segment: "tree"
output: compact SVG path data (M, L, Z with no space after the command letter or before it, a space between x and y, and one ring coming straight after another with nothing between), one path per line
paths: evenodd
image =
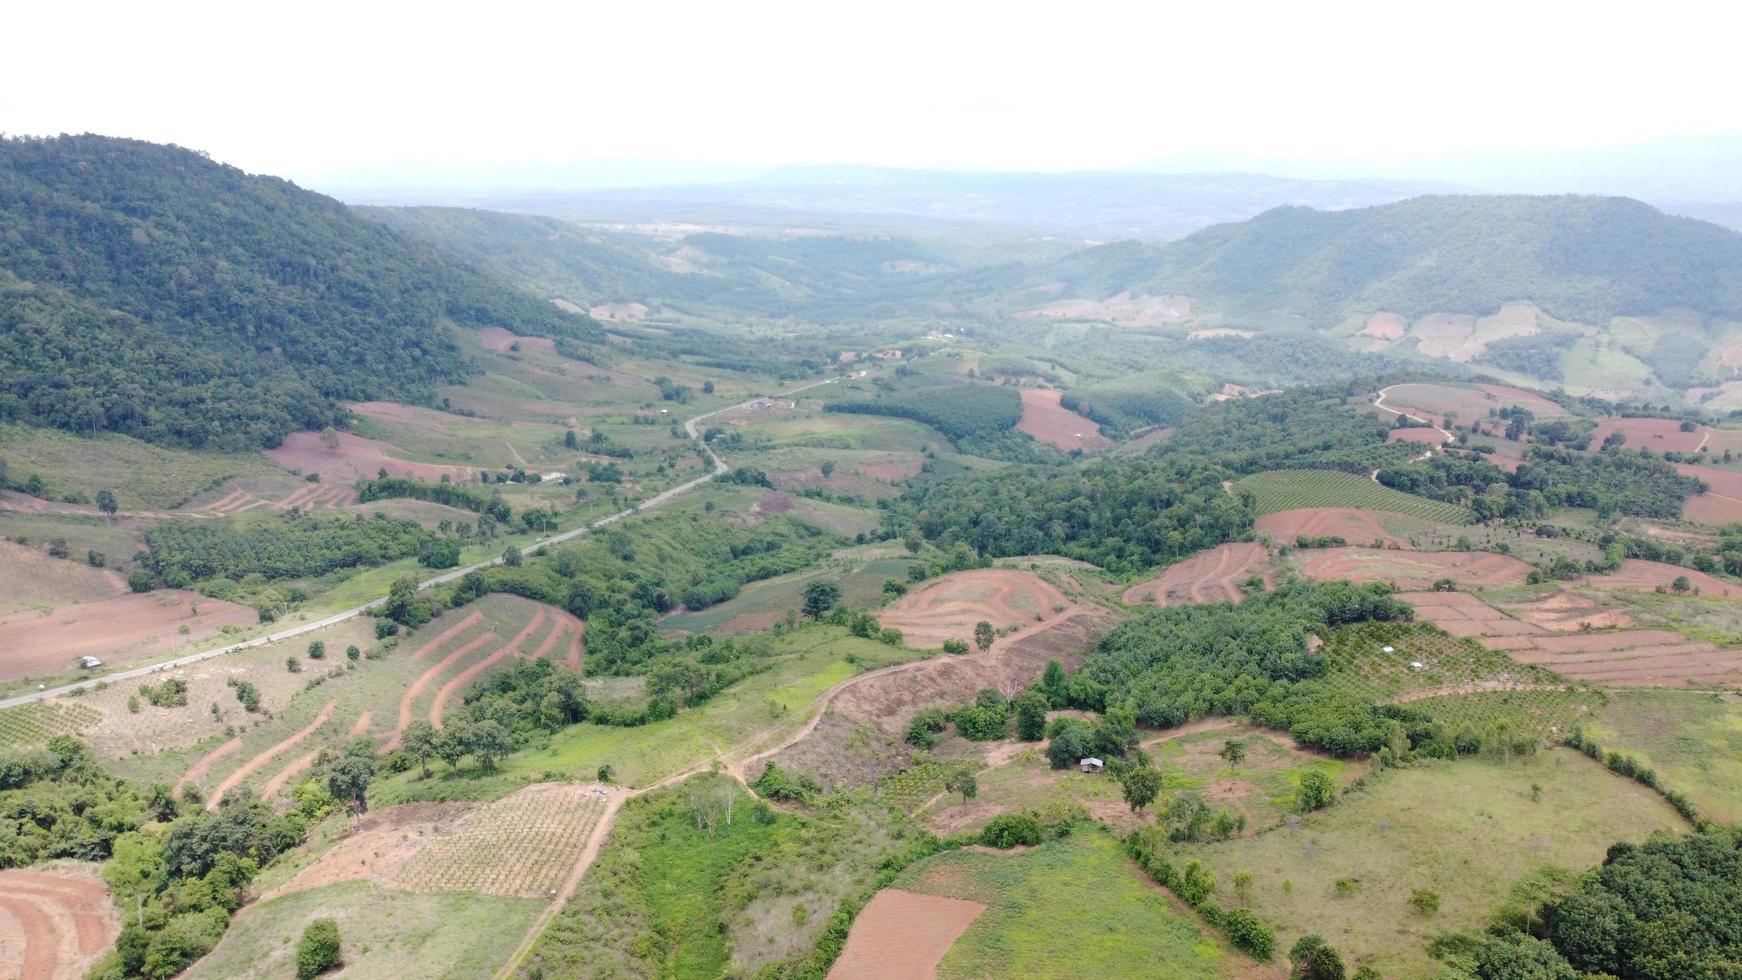
M578 440L574 430L568 428L565 432L563 440L564 447L571 450L578 450Z
M1234 947L1261 961L1268 961L1274 953L1275 933L1262 923L1250 909L1238 908L1225 915L1222 925Z
M1334 801L1336 793L1335 783L1330 776L1319 770L1309 770L1300 777L1298 799L1302 812L1309 812L1324 808Z
M108 489L100 489L96 495L96 506L108 517L113 518L118 511L118 504L114 493Z
M321 918L313 921L306 927L299 942L296 954L296 967L298 980L309 980L342 965L340 933L334 918Z
M824 479L830 478L836 467L834 460L826 460L821 463L819 468L821 474Z
M1139 812L1155 800L1162 786L1163 776L1159 770L1146 766L1134 766L1126 771L1120 779L1124 798L1134 814Z
M903 545L907 551L911 554L917 555L923 546L924 542L924 538L917 529L910 529L903 535Z
M507 729L495 721L484 721L473 726L469 742L471 751L477 756L480 765L486 773L494 771L497 760L513 750L513 740Z
M995 638L994 627L987 621L982 620L974 626L974 640L978 648L983 652L989 649Z
M1039 691L1029 690L1018 696L1013 703L1016 718L1017 736L1022 741L1037 741L1044 737L1046 722L1046 716L1049 706L1048 698Z
M457 770L460 762L471 751L461 733L450 727L436 734L432 747L434 754L442 759L449 765L451 770Z
M522 565L523 561L523 557L520 550L516 547L510 546L503 552L502 559L503 564L509 567L518 567Z
M348 660L352 662L360 660L361 652L357 646L353 644L347 646L345 653Z
M969 649L969 645L966 641L956 638L950 638L943 641L942 648L944 652L948 654L961 655L968 653Z
M1346 970L1336 949L1327 945L1321 936L1310 934L1301 937L1290 950L1291 977L1297 980L1342 980L1346 975Z
M346 802L348 808L359 814L367 811L366 791L375 774L374 760L370 756L347 753L327 766L322 784L333 797Z
M316 640L309 643L307 650L307 654L310 659L319 660L324 659L325 653L325 646L324 641Z
M1408 900L1409 905L1416 913L1425 917L1434 915L1438 912L1441 902L1439 893L1426 889L1414 889Z
M1220 757L1229 763L1230 775L1246 758L1246 746L1242 740L1230 740L1225 743L1219 753Z
M427 720L418 719L409 723L403 732L401 738L401 746L405 752L420 763L424 778L430 777L429 758L436 753L437 741L437 732Z
M977 796L978 784L975 776L968 768L963 767L955 770L946 777L945 784L946 791L961 794L965 803Z
M836 605L840 597L840 587L833 582L816 581L809 584L803 592L802 611L814 620L820 620L823 615Z

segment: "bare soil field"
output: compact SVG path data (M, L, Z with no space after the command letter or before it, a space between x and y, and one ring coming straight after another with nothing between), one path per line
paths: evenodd
M1742 475L1713 467L1693 464L1673 464L1682 475L1699 479L1709 484L1708 492L1692 494L1684 506L1683 516L1689 520L1704 524L1719 525L1742 521Z
M1599 422L1593 434L1591 448L1601 447L1609 436L1618 432L1624 436L1623 447L1629 449L1645 449L1657 452L1698 452L1710 438L1708 430L1701 427L1689 432L1681 431L1679 419L1609 418Z
M1404 540L1386 530L1378 512L1351 508L1303 508L1276 512L1259 517L1255 523L1256 531L1270 535L1277 544L1293 544L1298 537L1341 537L1347 542L1385 546L1407 544Z
M1506 556L1484 552L1420 552L1344 547L1318 550L1303 549L1296 553L1301 573L1316 581L1343 579L1360 582L1369 581L1393 582L1402 589L1427 589L1438 579L1449 578L1463 587L1492 587L1522 582L1531 569L1526 563Z
M519 336L501 327L487 327L477 332L478 340L485 349L496 352L503 352L513 350L535 350L554 354L554 342L548 338Z
M1135 604L1175 605L1189 603L1220 602L1240 602L1245 596L1239 584L1256 574L1264 579L1267 588L1274 586L1274 573L1269 562L1269 553L1261 542L1234 542L1209 549L1167 567L1159 577L1133 586L1123 593L1124 602Z
M1038 440L1067 451L1078 449L1086 451L1103 448L1111 442L1102 436L1097 423L1065 408L1060 404L1061 394L1057 389L1041 388L1022 388L1020 392L1022 403L1022 412L1017 428Z
M1145 295L1134 296L1127 290L1101 301L1077 298L1058 300L1041 307L1017 312L1017 317L1086 320L1097 320L1124 326L1159 326L1185 322L1190 319L1192 304L1190 298L1179 296L1152 297Z
M92 602L121 595L128 591L123 576L113 570L93 568L81 559L59 559L50 557L44 550L0 538L0 614L27 608L49 608L84 602Z
M1445 436L1439 429L1428 427L1409 427L1407 428L1394 428L1388 431L1386 441L1390 443L1399 442L1408 442L1434 446L1442 445L1446 440Z
M1256 331L1231 328L1209 328L1192 330L1187 333L1187 340L1194 341L1230 337L1240 339L1251 339L1256 336Z
M596 319L611 321L633 321L645 318L649 309L645 304L638 302L597 304L586 312ZM577 307L573 312L580 312Z
M884 609L879 618L883 626L901 629L907 646L920 649L938 647L947 639L971 640L976 623L987 620L998 630L1019 626L1026 627L1064 613L1072 604L1059 590L1032 572L1000 568L955 572L927 582Z
M344 836L318 859L277 889L261 897L262 902L286 894L318 888L346 881L367 881L383 886L389 886L400 867L420 852L433 840L450 833L458 821L479 807L470 803L420 803L389 807L367 813L350 826Z
M348 486L362 478L374 478L384 468L390 475L415 478L435 482L444 474L456 479L476 477L476 472L468 468L413 462L398 458L391 444L345 432L332 433L331 447L324 441L326 434L313 432L297 432L289 435L280 447L266 451L266 455L282 467L304 473L318 473L325 484Z
M81 656L95 656L114 666L164 654L212 638L223 626L247 626L259 621L254 609L181 590L162 590L150 593L118 595L113 598L61 607L47 614L31 609L0 616L0 681L60 673L74 667Z
M1407 331L1407 321L1397 313L1379 312L1371 315L1357 335L1385 341L1401 340Z
M63 866L49 868L0 870L0 975L25 980L77 980L113 943L121 928L106 886L96 874L81 867Z
M1387 406L1429 419L1443 426L1446 413L1453 413L1463 422L1485 419L1490 411L1514 405L1529 409L1539 418L1558 417L1567 414L1561 406L1538 394L1513 387L1492 384L1464 385L1433 383L1408 383L1388 387L1384 400Z
M828 974L830 980L880 980L891 977L932 980L945 953L987 907L982 903L887 888L879 891L857 916L841 954Z
M1586 580L1590 585L1607 588L1620 588L1654 590L1660 586L1667 588L1678 578L1686 578L1690 586L1704 596L1742 599L1742 587L1702 572L1664 563L1629 559L1613 574L1590 577Z

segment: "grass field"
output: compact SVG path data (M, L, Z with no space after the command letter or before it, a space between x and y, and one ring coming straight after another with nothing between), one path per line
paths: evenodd
M1687 794L1703 814L1728 824L1742 823L1742 699L1735 695L1671 690L1625 689L1614 691L1610 703L1586 729L1601 745L1634 755L1656 770L1667 786Z
M753 800L729 777L704 773L672 788L632 800L624 806L608 842L575 895L541 937L520 976L706 977L755 975L759 969L807 954L843 897L861 890L879 862L903 848L898 823L876 805L849 804L815 814L784 813ZM694 813L709 800L721 805L712 828L700 827ZM723 805L730 798L732 819L727 822Z
M508 957L545 903L542 899L498 898L466 893L418 894L382 888L363 882L351 882L290 894L247 908L234 921L219 947L184 975L192 980L203 978L285 978L295 976L294 957L298 938L308 923L321 916L339 921L345 978L396 980L412 977L463 980L490 976Z
M504 759L497 773L482 778L464 771L456 776L440 771L428 781L409 773L376 782L371 792L372 806L422 799L492 799L551 773L557 778L592 779L601 763L613 765L616 781L634 788L718 757L733 747L767 732L796 730L808 718L818 697L832 686L864 670L914 658L917 653L854 637L835 627L812 627L777 640L781 653L770 670L747 679L699 706L666 720L633 729L580 723Z
M1238 904L1232 883L1237 872L1249 872L1254 878L1246 904L1278 931L1277 949L1285 950L1304 933L1319 933L1352 962L1373 966L1388 976L1425 977L1438 971L1426 952L1426 942L1442 931L1480 929L1502 904L1516 900L1517 890L1548 875L1575 875L1600 862L1610 844L1622 840L1641 840L1654 830L1685 831L1688 826L1653 792L1569 750L1554 749L1504 765L1480 761L1430 763L1388 772L1363 791L1343 796L1329 808L1251 839L1179 847L1174 860L1201 859L1220 883L1213 900L1225 905ZM1437 892L1443 901L1436 916L1420 917L1406 902L1412 891L1425 888Z
M7 461L10 481L21 483L32 475L40 475L48 488L44 496L57 501L73 495L82 503L92 504L99 489L113 490L121 510L155 510L171 508L229 478L278 472L271 462L257 454L225 454L169 449L115 434L87 438L56 430L0 424L0 458Z
M1221 946L1169 900L1147 884L1109 831L1083 826L1063 840L1050 841L1030 851L1008 855L965 851L946 852L916 864L896 879L894 888L979 902L988 907L943 957L938 973L941 978L1019 977L1060 978L1127 976L1139 964L1144 975L1173 978L1209 978L1236 975L1251 963Z
M1467 508L1389 489L1364 476L1328 470L1276 470L1253 475L1235 483L1235 489L1251 491L1255 495L1259 515L1300 508L1317 507L1342 507L1394 512L1447 524L1468 524L1473 518Z
M735 633L768 628L775 619L801 607L803 590L811 581L831 580L841 588L841 604L856 609L877 609L884 603L883 582L892 579L907 584L907 571L913 561L909 556L894 557L897 550L886 544L842 549L819 567L746 585L735 598L700 611L682 612L665 618L661 623L662 631L688 633L714 632L724 627Z

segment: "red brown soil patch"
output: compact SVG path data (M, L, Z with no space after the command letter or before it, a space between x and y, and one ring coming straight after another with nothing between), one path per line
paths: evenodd
M1379 312L1371 315L1358 335L1388 341L1403 339L1407 331L1407 324L1403 317L1395 313Z
M1529 409L1539 418L1558 417L1566 414L1565 409L1541 395L1521 389L1507 386L1483 384L1472 387L1429 383L1407 383L1388 387L1384 399L1385 405L1395 410L1403 410L1442 425L1446 413L1455 413L1460 421L1466 423L1487 418L1490 411L1514 405Z
M1629 559L1613 574L1590 577L1587 581L1592 585L1602 587L1653 590L1660 586L1667 588L1678 578L1686 578L1692 588L1698 589L1700 595L1705 597L1742 598L1742 586L1727 582L1705 573L1664 563Z
M882 980L896 976L908 980L934 980L940 961L959 937L985 911L985 904L888 888L878 892L857 915L843 950L828 975L831 980Z
M1392 582L1404 589L1426 589L1439 579L1449 578L1464 587L1492 587L1522 582L1530 570L1530 565L1510 557L1486 552L1417 552L1346 547L1299 551L1301 573L1316 581L1339 580Z
M1075 449L1091 450L1105 447L1111 443L1100 432L1097 423L1061 406L1061 394L1057 389L1025 388L1020 390L1023 412L1016 428L1038 440L1068 451Z
M482 614L475 610L459 621L448 627L435 637L420 647L412 656L412 660L420 660L435 650L440 648L464 631L482 620Z
M481 346L487 350L498 352L509 351L517 346L520 351L536 350L546 352L554 352L554 342L548 338L520 336L500 327L486 327L477 332Z
M1408 427L1404 428L1393 428L1388 431L1386 442L1391 443L1402 441L1435 446L1442 445L1445 441L1445 435L1436 428L1426 427Z
M1533 638L1530 647L1518 646L1507 650L1512 659L1549 668L1567 677L1586 682L1630 686L1672 686L1728 684L1742 683L1742 650L1725 650L1665 630L1623 630L1611 632L1566 634Z
M274 759L305 741L326 724L336 707L336 701L329 700L308 725L294 734L270 747L245 763L223 780L208 798L207 809L215 811L223 797L254 773L266 767Z
M911 458L885 462L858 464L855 468L867 478L886 481L893 483L905 480L919 473L923 466L923 460L916 455Z
M789 512L793 506L793 500L790 495L778 492L767 494L755 507L761 512L775 514Z
M265 452L273 461L286 469L319 474L326 484L348 486L363 478L373 478L384 468L391 476L410 477L436 483L444 474L457 481L475 478L476 471L468 468L407 461L394 455L395 449L391 444L345 432L333 433L334 447L328 448L322 432L297 432L289 435L280 447Z
M998 630L1014 626L1027 627L1060 614L1072 605L1070 600L1040 576L1030 571L996 568L951 573L922 585L886 608L879 618L882 625L902 630L906 645L913 648L939 647L948 638L971 640L976 622L988 621Z
M183 786L200 781L215 764L242 747L242 739L238 736L230 739L197 761L175 784L174 790L179 793Z
M1675 464L1675 468L1683 475L1704 481L1709 487L1708 492L1691 494L1684 506L1683 516L1689 520L1705 524L1718 525L1742 521L1742 475L1702 465L1688 464Z
M61 607L46 615L37 610L24 610L0 616L0 680L9 681L26 677L51 675L76 667L79 656L96 656L112 666L155 657L215 636L222 627L252 625L258 621L258 613L247 607L181 590L168 589ZM179 633L184 624L189 633Z
M1245 597L1239 584L1254 575L1262 576L1268 587L1274 587L1274 575L1269 563L1269 553L1263 544L1256 542L1235 542L1208 549L1170 566L1158 577L1127 589L1122 597L1127 603L1169 605L1212 602L1239 602Z
M1491 453L1482 453L1481 457L1493 464L1506 473L1515 473L1524 460L1520 457Z
M345 836L317 860L279 888L264 896L262 900L348 881L368 881L388 886L395 872L424 849L431 841L452 831L455 825L477 805L468 803L413 803L373 811L360 818L350 827Z
M1590 446L1594 449L1601 446L1612 433L1620 432L1624 437L1623 447L1629 449L1646 449L1656 452L1698 452L1710 436L1702 427L1690 432L1681 432L1679 420L1636 418L1632 419L1610 418L1600 422L1595 429Z
M533 617L518 633L487 656L471 664L453 677L439 689L430 706L428 715L431 725L439 730L443 728L443 717L447 703L478 675L508 655L517 651L527 638L531 636L546 619L546 609L541 605L536 608Z
M1408 542L1386 531L1375 511L1349 508L1301 508L1268 514L1258 518L1255 523L1256 531L1269 534L1277 544L1292 544L1300 537L1341 537L1347 542L1362 544L1404 545Z
M121 928L104 883L93 876L68 870L36 870L12 869L0 871L0 974L22 980L77 980L112 945Z

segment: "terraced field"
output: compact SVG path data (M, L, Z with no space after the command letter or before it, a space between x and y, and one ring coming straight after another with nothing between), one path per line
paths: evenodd
M1254 494L1259 516L1303 508L1348 508L1399 513L1445 524L1468 524L1474 518L1467 508L1406 493L1383 486L1365 476L1329 470L1277 470L1255 474L1233 484L1236 490L1249 490Z

